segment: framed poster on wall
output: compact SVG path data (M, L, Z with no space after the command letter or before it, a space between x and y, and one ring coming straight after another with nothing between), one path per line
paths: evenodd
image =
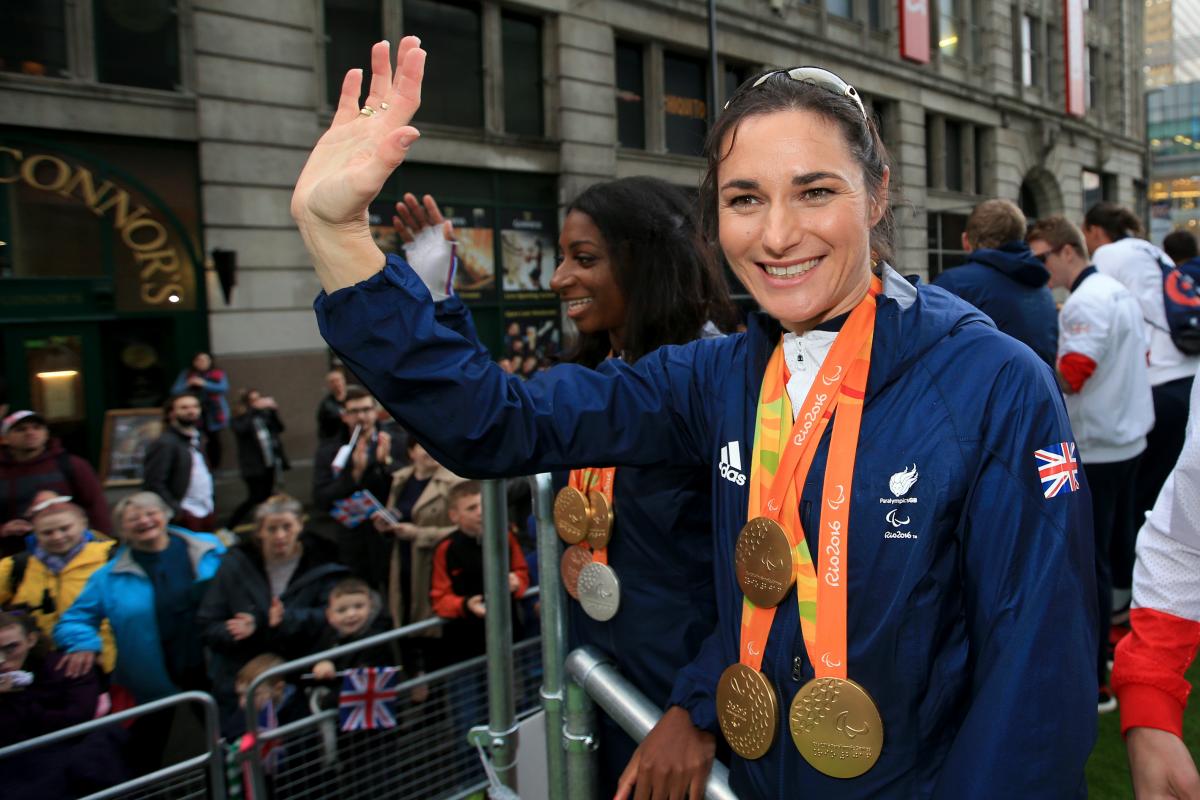
M501 240L504 297L513 300L553 300L555 296L550 290L550 282L556 266L556 233L552 213L545 211L522 210L505 212L507 217L502 219Z
M163 425L162 410L158 408L137 408L133 409L114 409L106 411L103 432L103 440L100 464L100 479L106 487L141 485L143 478L143 460L147 446L162 433Z

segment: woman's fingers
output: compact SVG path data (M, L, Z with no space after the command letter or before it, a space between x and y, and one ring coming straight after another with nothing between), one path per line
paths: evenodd
M359 116L360 109L358 103L361 92L363 73L362 69L355 68L348 71L343 81L337 109L331 123L331 128L350 122Z
M384 40L373 45L371 51L371 70L370 89L365 104L380 114L383 110L380 104L385 101L389 94L392 81L392 76L390 44Z
M396 73L387 100L392 107L388 113L395 113L396 124L404 125L408 123L419 107L421 98L421 87L426 57L426 53L420 47L420 40L413 35L401 39L397 60Z

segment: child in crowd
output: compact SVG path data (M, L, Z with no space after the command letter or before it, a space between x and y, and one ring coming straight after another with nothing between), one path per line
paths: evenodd
M486 648L484 620L486 612L483 596L483 553L481 541L483 526L481 487L477 481L466 481L451 488L448 495L449 519L457 528L439 544L435 553L430 597L436 614L449 620L441 644L442 664L451 664L483 654ZM516 539L509 533L510 569L507 586L514 598L521 598L530 584L528 567ZM514 612L514 632L518 629L517 616Z
M246 694L254 680L267 671L285 663L284 658L272 653L263 653L247 661L236 673L235 684L239 706L223 720L221 730L223 738L228 742L227 775L230 797L246 797L245 774L240 767L240 750L248 744L240 740L247 733L245 711ZM255 690L254 700L259 736L265 731L304 718L308 712L303 696L281 677L262 682ZM257 745L266 752L262 757L269 797L279 797L277 781L287 752L287 744L301 744L297 749L301 751L311 750L312 742L298 743L294 737L310 735L303 733L291 736L291 740ZM311 777L316 774L316 765L305 765L300 770ZM295 770L290 770L289 781L302 780Z
M259 713L259 730L264 728L266 710L268 701L272 703L275 720L274 725L301 719L306 713L305 704L296 697L295 687L281 677L268 681L258 686L255 692L255 708ZM284 658L272 653L264 653L251 659L238 670L235 681L235 687L238 698L238 710L227 717L222 726L222 734L229 742L246 732L245 707L246 693L253 681L264 672L285 663Z
M391 622L383 611L380 598L360 578L345 578L331 589L326 610L327 629L317 643L317 650L323 650L349 644L388 631ZM313 674L316 679L324 681L332 680L339 671L359 667L395 666L399 662L392 646L385 645L364 649L333 660L323 660L314 665Z

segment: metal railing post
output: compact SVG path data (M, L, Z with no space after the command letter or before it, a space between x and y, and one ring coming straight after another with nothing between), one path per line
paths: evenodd
M562 738L564 719L563 706L564 702L563 683L566 631L565 600L559 574L560 548L553 518L553 490L551 474L543 473L529 478L537 524L537 546L540 592L540 617L542 632L542 651L543 683L540 694L545 717L546 732L548 800L566 800L566 752Z
M562 730L562 745L566 751L566 772L567 796L572 800L597 800L597 741L595 737L595 708L584 688L572 680L566 682L565 720Z
M508 583L510 564L506 486L502 479L483 482L484 530L483 534L485 623L486 627L489 728L489 746L493 765L500 781L511 788L516 788L516 759L514 685L513 681L511 592Z
M568 686L580 685L579 691L589 697L633 739L640 743L662 716L662 712L625 678L609 660L593 648L585 646L572 651L566 658L566 669L572 680ZM705 791L705 800L738 800L728 784L728 767L714 760Z

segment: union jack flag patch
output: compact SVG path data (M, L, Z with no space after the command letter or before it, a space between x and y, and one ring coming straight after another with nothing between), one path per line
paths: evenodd
M1054 497L1064 490L1068 492L1073 492L1079 489L1078 471L1079 463L1075 456L1076 446L1074 442L1060 442L1035 451L1039 476L1046 499Z

